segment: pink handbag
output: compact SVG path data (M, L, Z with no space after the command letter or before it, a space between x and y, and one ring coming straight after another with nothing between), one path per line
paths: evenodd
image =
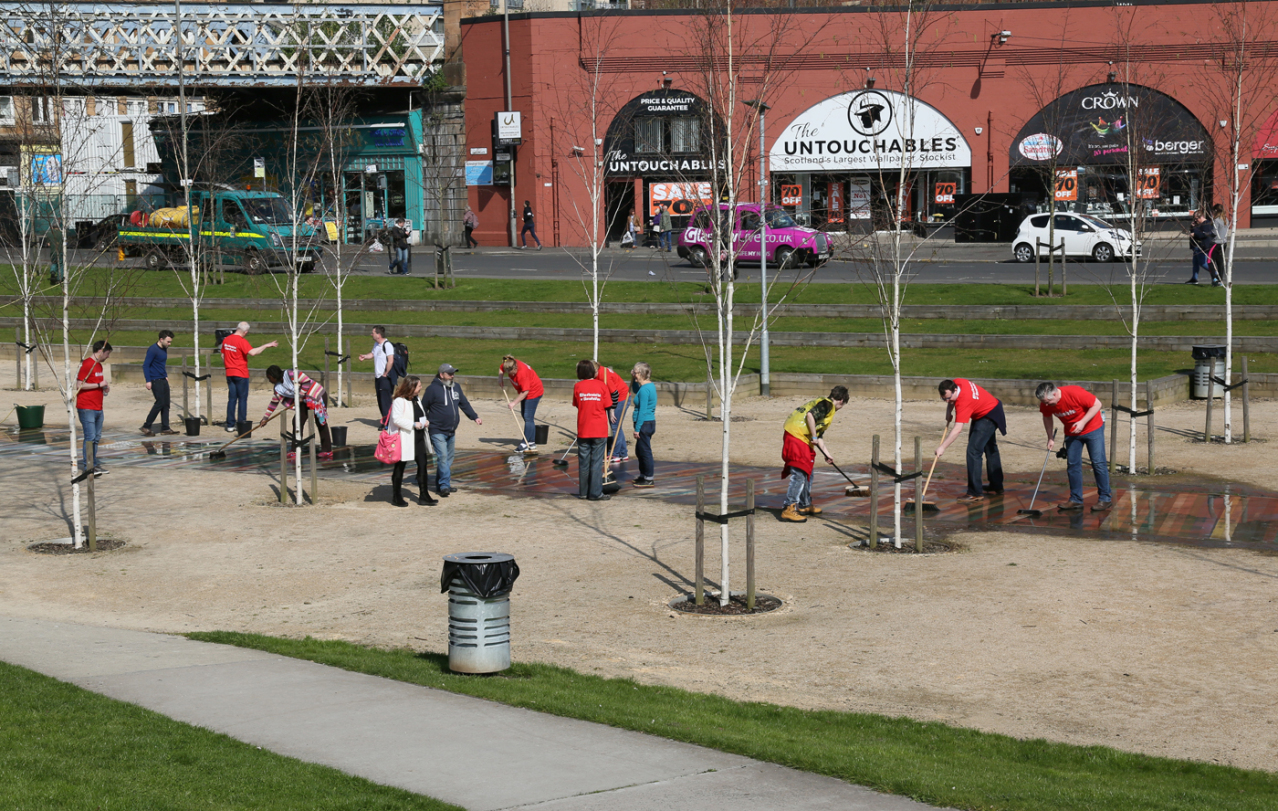
M378 444L374 455L377 460L385 464L395 464L401 460L401 438L398 430L387 430L390 416L389 411L383 423L383 428L379 434Z

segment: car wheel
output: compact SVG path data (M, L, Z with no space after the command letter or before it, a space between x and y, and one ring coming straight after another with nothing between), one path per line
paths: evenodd
M787 270L793 267L795 263L793 250L788 248L779 248L775 254L775 265L781 270Z
M709 266L708 257L707 253L703 248L695 247L689 250L689 261L693 266L705 268Z
M151 270L160 270L165 268L167 261L164 255L158 250L151 250L146 255L144 261L146 269Z
M267 271L267 263L262 257L259 251L253 249L249 249L244 252L242 263L245 271L248 275L259 275Z
M1028 263L1034 261L1034 248L1027 243L1020 243L1014 247L1014 255L1017 262L1024 263Z
M1100 243L1093 248L1092 255L1093 259L1097 262L1109 263L1113 261L1114 257L1114 250L1112 246L1107 243Z

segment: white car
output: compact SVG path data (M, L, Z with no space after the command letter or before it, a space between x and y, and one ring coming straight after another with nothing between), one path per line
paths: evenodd
M1021 224L1013 243L1013 254L1018 263L1034 262L1037 243L1040 259L1049 255L1049 226L1051 218L1055 216L1054 241L1058 254L1063 243L1065 257L1089 257L1099 262L1110 262L1119 257L1140 257L1141 245L1133 241L1130 231L1118 228L1093 216L1072 213L1042 214L1029 215Z

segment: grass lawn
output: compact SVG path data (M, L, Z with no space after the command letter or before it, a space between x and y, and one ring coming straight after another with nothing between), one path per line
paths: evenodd
M0 803L6 811L67 811L107 809L238 809L258 811L394 811L446 811L456 806L273 753L214 732L184 724L145 709L105 697L16 666L0 663Z
M1038 740L1021 740L933 723L855 713L801 710L762 703L748 703L666 687L645 686L630 680L598 678L555 666L519 663L504 673L485 678L450 674L445 655L365 648L345 642L285 639L226 632L189 634L190 638L258 649L554 714L652 734L826 775L933 804L968 809L1005 809L1009 811L1243 811L1271 811L1278 802L1278 776L1269 773L1131 754L1104 747L1081 747Z
M383 276L351 276L344 286L344 297L355 299L526 301L587 301L585 286L579 281L463 278L453 289L435 290L422 277L394 278ZM983 284L918 284L907 287L903 303L911 305L1104 305L1113 303L1105 286L1075 284L1066 298L1034 298L1032 286ZM146 271L129 268L94 268L86 271L80 292L87 296L104 288L113 274L123 295L167 297L186 297L177 275L171 271ZM704 283L673 283L656 278L645 282L615 281L606 283L602 300L613 302L682 302L707 300ZM807 284L794 289L790 300L806 303L829 304L871 304L877 301L873 287L863 283L847 284ZM206 298L277 298L285 277L249 276L227 273L225 284L208 286ZM1224 304L1224 290L1167 283L1154 285L1146 297L1147 304ZM1278 285L1235 285L1234 304L1278 304ZM333 288L321 274L302 276L300 288L304 297L333 297ZM737 285L736 300L748 303L760 301L760 285L747 282ZM15 275L6 268L0 268L0 296L17 294ZM1117 283L1110 288L1119 302L1129 302L1129 287ZM772 301L788 290L788 283L770 285Z

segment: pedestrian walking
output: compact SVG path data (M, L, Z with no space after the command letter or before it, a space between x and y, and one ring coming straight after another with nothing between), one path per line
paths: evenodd
M635 401L632 411L635 434L635 447L639 471L639 476L632 482L635 487L654 487L655 464L650 442L655 432L655 421L657 401L656 385L651 381L651 367L645 362L638 362L633 367L631 373Z
M375 343L370 353L362 354L357 358L361 361L374 360L375 390L380 414L385 422L392 403L396 380L394 361L395 350L393 344L386 339L384 326L373 326L371 333Z
M986 493L1002 496L1004 479L996 437L996 430L1006 436L1006 419L1001 402L977 384L964 378L943 380L938 386L939 395L947 403L946 424L953 422L953 428L936 449L935 456L939 459L960 434L964 425L971 423L966 453L967 489L960 502L971 503L983 501ZM990 485L982 487L982 460L984 458Z
M105 382L104 363L111 356L112 345L103 339L92 344L92 354L83 360L76 377L76 407L83 434L82 472L86 474L91 471L95 477L103 475L108 471L97 462L97 451L104 424L103 397L110 392L110 384Z
M1190 235L1190 243L1192 258L1192 277L1185 284L1199 285L1198 278L1200 269L1204 269L1212 276L1212 286L1218 286L1220 283L1211 264L1209 257L1210 252L1215 243L1216 237L1214 223L1201 211L1192 212L1193 226Z
M415 461L417 449L415 435L418 430L425 430L428 424L425 417L417 417L414 402L420 397L422 389L420 379L413 375L407 375L399 383L395 390L389 421L398 430L400 441L400 460L394 463L392 470L392 494L391 503L398 507L407 507L408 503L402 496L402 488L403 476L408 462Z
M144 436L165 435L174 435L178 433L170 428L170 387L167 378L167 352L173 341L174 333L168 330L159 330L157 342L148 347L143 364L145 387L153 394L154 402L140 430ZM157 433L153 428L157 415L160 419L160 429Z
M509 377L517 393L516 397L510 401L509 407L512 411L519 405L524 423L524 440L516 449L521 452L534 452L538 449L535 440L535 415L539 404L544 394L544 388L537 373L527 364L509 355L505 355L499 367L499 384L504 388L505 376Z
M259 424L263 427L280 404L290 410L296 407L297 400L301 398L300 425L304 430L310 413L314 413L321 444L319 459L332 459L332 441L325 401L325 391L321 384L298 370L295 378L293 369L283 370L275 364L266 369L266 377L273 387L274 394Z
M523 226L520 237L521 244L520 249L526 249L526 235L531 234L536 243L538 251L542 249L542 245L536 233L534 219L534 214L529 201L526 200L524 206L522 215L523 219Z
M473 236L474 230L479 227L479 221L477 216L468 205L463 216L463 223L467 248L476 248L480 245Z
M842 386L834 386L828 397L814 399L792 411L784 424L782 455L783 467L781 475L789 480L787 492L784 498L780 520L799 523L806 522L807 516L820 514L824 511L811 503L811 485L817 448L827 463L833 464L833 460L823 440L823 435L831 425L836 414L849 400L848 389Z
M272 341L256 348L251 345L246 336L250 330L250 323L242 321L238 324L235 332L223 340L220 348L228 387L228 399L226 419L224 426L227 432L236 432L236 422L246 422L249 387L248 357L258 355L266 349L277 347L279 342Z
M449 363L440 364L437 375L425 391L422 400L428 422L429 439L436 455L436 490L441 497L448 497L455 488L451 482L451 466L454 458L455 436L462 412L478 425L482 425L482 421L469 403L459 384L455 380L456 368Z
M1213 227L1215 234L1214 242L1209 257L1216 282L1222 284L1225 277L1225 254L1228 238L1228 223L1224 216L1225 210L1223 204L1217 203L1212 205L1211 210Z
M634 211L632 208L629 212L626 230L622 237L620 245L623 249L630 250L634 249L636 245L637 235L637 224Z
M661 231L660 232L660 246L667 252L671 252L673 248L674 233L673 222L670 212L670 206L668 202L663 202L660 207L659 215Z
M1086 447L1098 493L1098 502L1091 507L1092 512L1102 512L1111 508L1112 498L1105 448L1103 407L1098 397L1079 386L1071 385L1056 386L1050 382L1043 382L1036 387L1036 396L1040 403L1040 411L1048 438L1047 451L1053 450L1055 431L1053 421L1054 416L1060 419L1064 428L1064 443L1070 492L1068 501L1057 506L1060 511L1082 511L1084 504L1082 489L1082 451Z
M598 379L596 363L585 358L576 364L578 381L573 390L573 404L577 411L577 446L579 489L579 498L595 501L608 501L610 497L601 491L609 431L608 405L612 400L611 394L603 382Z

